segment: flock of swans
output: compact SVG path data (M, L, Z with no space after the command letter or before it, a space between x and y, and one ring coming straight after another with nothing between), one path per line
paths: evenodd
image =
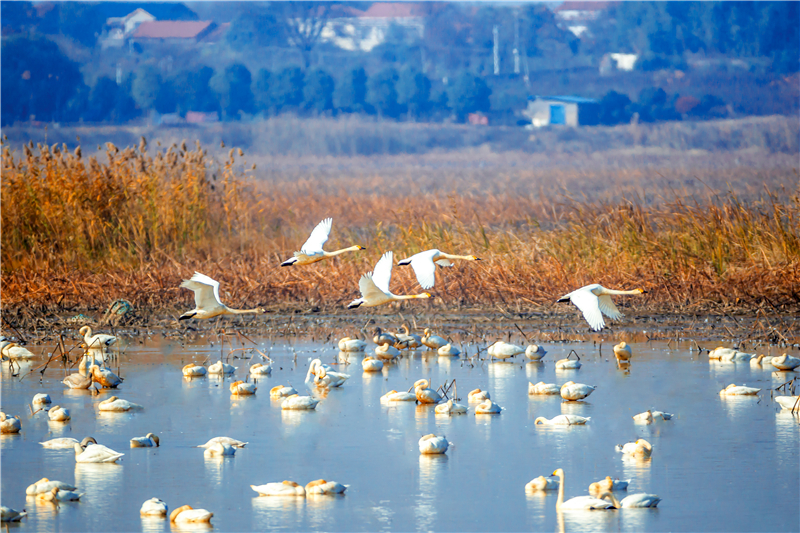
M628 481L607 477L588 486L590 495L578 496L565 501L565 473L560 467L549 476L539 476L525 485L525 492L558 491L556 510L606 510L637 507L656 507L661 500L656 494L637 493L618 500L615 493L627 490ZM500 415L504 409L493 401L489 392L478 388L467 393L468 405L459 404L444 388L433 389L428 379L419 379L406 391L391 390L380 397L380 403L409 402L433 406L437 416L464 415L471 409L475 415ZM361 364L364 373L379 372L407 351L426 348L443 357L459 357L461 351L447 340L426 328L423 335L414 334L405 325L395 334L376 328L373 340L376 345L373 354L362 357ZM88 325L80 329L86 351L75 373L64 378L63 384L70 388L85 389L98 385L104 389L115 389L124 381L105 366L110 349L117 341L116 336L94 333ZM282 410L314 410L326 395L313 392L344 386L351 376L313 358L309 365L304 383L313 394L301 396L292 385L276 385L269 390L270 398L280 401ZM644 290L616 291L594 284L569 293L558 301L571 301L583 314L590 327L597 331L606 326L602 315L617 321L622 315L611 300L611 295L642 294ZM396 296L389 289L394 254L390 251L383 254L372 272L364 274L359 281L360 297L349 304L348 308L377 306L393 301L430 297L429 293ZM227 314L264 313L262 308L239 310L229 308L220 301L218 282L198 272L180 285L194 292L196 308L181 315L180 319L206 319ZM88 437L81 440L64 437L41 442L43 448L74 451L76 463L117 463L124 455ZM290 480L249 486L260 496L296 496L344 494L348 485L320 478L303 485ZM411 265L422 289L434 287L436 266L452 266L454 260L478 261L475 255L450 255L437 250L429 250L400 261L398 265ZM364 250L363 246L353 246L332 252L322 250L333 224L329 217L320 223L300 250L281 266L306 265L350 251ZM709 352L709 359L757 366L769 364L782 371L790 371L800 366L800 359L785 354L779 357L758 356L726 348L718 348ZM43 478L28 487L26 494L41 502L79 501L83 494L70 484ZM567 402L583 401L596 390L595 386L570 381L560 384L539 382L528 384L528 395L559 395ZM547 352L542 346L532 344L525 347L498 340L487 348L488 358L503 360L521 356L533 362L541 360ZM232 397L254 395L257 391L256 379L272 374L272 361L267 358L250 366L247 379L232 381L229 386ZM214 437L200 447L206 457L231 457L248 443L228 437ZM222 361L206 366L189 363L181 369L187 379L213 374L224 376L235 375L237 368ZM39 393L32 399L32 407L47 411L49 420L63 422L71 419L70 411L52 403L49 394ZM209 522L213 512L184 505L173 510L168 519L175 523ZM452 444L442 435L428 434L419 439L419 454L445 454ZM583 426L592 418L563 413L550 419L538 416L533 425ZM630 457L650 459L654 447L643 439L617 446L616 451ZM0 354L12 363L35 357L27 349L4 338L0 342ZM117 412L143 410L142 406L114 396L97 403L97 410ZM169 509L164 501L152 497L141 506L141 515L167 517ZM672 419L674 415L662 411L648 410L632 417L635 423L649 424ZM359 338L344 337L337 344L342 353L366 352L367 342ZM22 427L20 417L0 413L1 433L19 433ZM154 448L162 445L157 434L130 438L130 448ZM630 346L622 342L613 348L618 365L629 365L633 355ZM719 392L722 396L759 394L760 389L732 384ZM27 513L2 506L2 522L20 521ZM775 399L784 409L798 410L799 397L783 396ZM580 369L581 361L568 357L555 362L556 369Z

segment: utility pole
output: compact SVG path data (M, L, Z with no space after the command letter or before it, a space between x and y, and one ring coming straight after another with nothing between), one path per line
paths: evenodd
M518 16L519 12L515 8L514 13L514 47L513 51L514 61L514 73L519 75L520 71L519 44L519 18Z
M499 29L497 25L493 25L493 53L494 71L494 75L498 75L500 71L499 45Z

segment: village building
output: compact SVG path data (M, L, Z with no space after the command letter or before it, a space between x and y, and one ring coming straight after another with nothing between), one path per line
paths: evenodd
M572 96L533 96L529 98L527 107L521 114L531 120L531 127L538 128L553 125L561 125L574 127L598 124L599 103L594 99Z

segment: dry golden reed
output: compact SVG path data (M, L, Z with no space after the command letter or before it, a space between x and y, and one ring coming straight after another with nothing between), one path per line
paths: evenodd
M267 171L254 178L257 169L235 148L217 160L199 145L189 148L185 142L154 151L143 138L138 147L119 148L108 143L95 158L85 147L69 152L66 146L26 145L20 153L3 148L2 213L2 289L4 307L52 311L103 308L114 298L126 298L140 309L173 310L191 305L191 293L178 285L196 269L221 281L223 300L232 307L262 305L273 309L318 307L339 310L357 294L357 281L387 249L395 251L395 260L432 247L455 253L474 253L484 260L442 270L433 302L417 303L425 308L473 306L518 311L546 304L581 285L597 283L616 288L644 287L650 293L632 305L650 304L661 310L690 311L724 306L775 311L798 309L800 297L800 197L797 189L763 190L744 201L732 192L704 197L674 193L653 203L633 195L611 201L592 201L551 190L532 191L525 181L497 174L490 184L467 180L456 171L442 171L434 177L352 176L332 170L323 175L311 170L281 178ZM306 267L282 268L277 266L302 244L315 224L329 215L335 219L328 249L360 244L368 249ZM391 289L397 293L420 291L409 268L396 267ZM619 170L620 180L638 181L647 170ZM564 183L575 178L566 171L554 171Z

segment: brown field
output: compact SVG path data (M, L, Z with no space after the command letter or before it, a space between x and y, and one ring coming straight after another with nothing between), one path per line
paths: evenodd
M518 314L547 311L557 297L590 282L616 288L643 287L649 294L625 300L629 308L670 313L722 312L780 315L800 310L800 193L796 153L769 152L757 147L725 152L650 148L614 149L588 154L495 153L491 149L383 157L277 156L249 157L237 149L209 152L198 146L133 146L121 149L109 144L98 153L83 146L83 154L55 145L2 151L2 305L6 315L65 314L104 309L117 297L130 301L139 313L172 314L192 307L192 294L178 285L196 269L221 281L223 301L233 307L264 306L273 310L340 310L358 294L357 281L387 249L395 251L395 260L433 246L452 253L477 254L483 262L461 264L440 274L433 300L403 304L435 312L476 309ZM278 264L302 244L315 224L329 215L335 220L327 250L361 243L367 250L305 267L279 268ZM391 287L395 293L421 292L410 269L396 268Z

